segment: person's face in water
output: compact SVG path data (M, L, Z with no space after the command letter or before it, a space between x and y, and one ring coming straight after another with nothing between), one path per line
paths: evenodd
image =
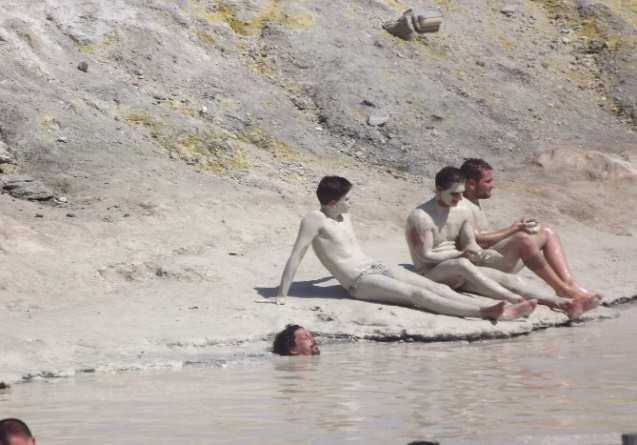
M321 353L311 333L307 330L303 328L300 328L295 331L294 335L295 339L295 344L294 348L290 352L294 355L317 355Z
M337 201L333 201L334 203L333 207L335 211L336 211L340 214L344 213L348 213L350 208L350 200L349 193L347 193L347 194Z
M10 435L8 445L36 445L36 442L34 438L29 438L22 436L14 435Z
M451 185L449 189L439 191L439 199L445 206L449 207L453 207L457 206L462 199L462 195L465 189L465 185L462 183L456 183Z

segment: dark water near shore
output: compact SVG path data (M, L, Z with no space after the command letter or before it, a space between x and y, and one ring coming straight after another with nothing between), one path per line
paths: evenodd
M522 435L584 434L637 430L637 307L625 309L619 319L549 330L510 340L470 343L419 344L415 343L385 344L362 343L324 346L320 358L253 358L219 367L190 367L176 372L101 374L18 385L0 394L0 415L24 417L33 427L41 445L81 444L183 444L240 443L278 444L297 443L403 443L420 438L493 440Z

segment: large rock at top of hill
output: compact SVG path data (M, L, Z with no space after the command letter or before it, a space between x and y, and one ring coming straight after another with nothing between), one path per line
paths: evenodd
M550 150L540 153L536 160L538 164L542 166L547 172L561 172L568 175L578 177L584 177L589 179L598 180L637 179L637 169L628 156L623 158L618 155L613 155L597 151L590 151L572 148L559 148Z

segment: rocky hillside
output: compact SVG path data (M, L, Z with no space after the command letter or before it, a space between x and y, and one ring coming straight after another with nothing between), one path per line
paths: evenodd
M442 165L474 154L495 160L503 167L517 169L539 151L563 147L591 149L628 155L636 148L637 54L637 7L634 2L614 0L553 0L483 1L311 0L43 1L4 0L0 6L0 135L6 163L1 166L4 173L26 173L40 180L58 196L89 189L106 189L117 177L126 182L170 159L212 174L240 178L260 169L277 177L280 171L296 173L304 168L305 156L347 156L413 173L430 173ZM382 22L398 17L406 8L438 8L445 18L439 33L424 35L408 43L383 31Z

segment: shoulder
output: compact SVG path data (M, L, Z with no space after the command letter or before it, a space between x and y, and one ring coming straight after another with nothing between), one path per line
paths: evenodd
M467 218L467 219L472 217L474 213L472 208L468 205L467 204L467 200L463 199L457 206L452 208L451 212L459 217L463 218ZM471 205L473 205L472 202Z
M325 214L319 210L315 210L310 212L302 219L301 224L302 227L315 227L319 228L323 225L326 218Z
M458 207L462 209L464 209L469 212L473 215L481 214L482 213L482 209L471 201L470 200L465 198L460 202Z
M431 217L425 209L424 204L411 211L407 219L408 224L412 226L416 226L427 227L433 225L433 221Z

